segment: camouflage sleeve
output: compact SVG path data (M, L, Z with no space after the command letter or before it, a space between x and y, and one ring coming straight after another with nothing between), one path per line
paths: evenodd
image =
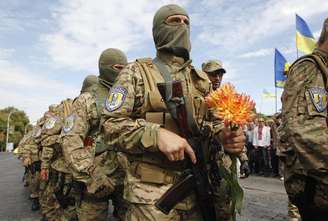
M58 141L59 136L63 123L63 122L61 118L54 115L49 115L51 116L48 116L42 129L41 138L42 153L41 156L41 168L45 169L49 169L51 163L53 159L55 154L55 150L54 148Z
M306 170L324 168L328 168L328 133L326 117L327 119L327 92L324 86L323 76L313 63L309 61L303 61L293 67L289 73L282 97L282 112L283 120L282 125L286 135L280 139L288 141L296 152L301 163Z
M65 120L65 121L61 136L62 140L62 149L65 160L66 160L71 168L79 172L83 172L88 173L88 169L92 166L94 157L93 151L84 147L84 140L90 128L98 121L98 117L96 107L96 103L93 97L90 93L82 93L73 103L72 112Z
M51 160L53 157L54 151L52 147L48 146L44 146L42 147L41 162L41 168L44 169L49 169Z
M125 69L123 69L117 78L109 97L103 115L105 122L103 125L103 129L105 134L105 141L110 145L114 145L124 151L127 151L131 153L141 153L146 150L151 151L158 151L157 142L157 131L161 125L145 121L142 106L144 102L144 85L139 68L136 63L133 63L128 65Z
M23 157L29 159L33 160L31 161L33 162L38 160L38 151L39 153L38 147L35 141L36 141L36 137L38 137L40 132L41 131L39 127L35 126L26 140L25 144L24 145Z

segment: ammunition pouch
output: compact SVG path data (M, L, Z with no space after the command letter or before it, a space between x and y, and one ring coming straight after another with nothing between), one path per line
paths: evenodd
M133 162L130 167L130 171L132 175L136 176L138 178L143 182L151 183L156 184L172 184L176 181L180 174L179 172L175 172L167 170L157 166L145 163L139 162Z
M149 122L155 123L161 125L161 127L162 127L168 130L177 134L180 134L180 132L178 128L176 123L172 117L170 113L166 112L147 112L145 118L146 121Z
M132 155L133 154L127 154L128 161L131 163L137 162L140 163L144 163L156 166L164 169L176 171L182 171L186 169L187 168L187 164L186 160L173 162L174 161L169 161L166 156L159 152L147 152L146 154L142 154L140 155L136 154Z

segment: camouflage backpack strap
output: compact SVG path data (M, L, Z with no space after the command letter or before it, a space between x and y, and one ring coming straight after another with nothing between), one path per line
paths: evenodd
M308 56L310 57L314 60L321 71L323 78L326 90L327 88L328 90L328 80L327 82L328 76L328 70L327 65L324 60L319 54L314 53Z
M137 58L136 63L139 69L144 82L146 100L145 105L150 105L154 112L155 111L163 111L163 113L166 109L165 105L162 101L161 96L158 90L157 85L158 82L163 82L163 79L161 75L155 71L153 62L151 58L144 58L142 59L138 59Z

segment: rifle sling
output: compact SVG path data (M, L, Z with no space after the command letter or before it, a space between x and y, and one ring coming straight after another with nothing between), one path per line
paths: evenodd
M155 57L157 58L153 59L153 63L155 64L163 78L165 83L166 96L164 99L167 106L169 112L174 120L178 121L176 110L177 104L171 100L172 98L172 81L173 81L172 77L171 72L166 64L162 62L159 58ZM199 135L199 129L194 119L193 113L192 102L191 98L188 96L183 95L185 96L183 96L186 107L187 112L187 122L190 128L192 129L192 133L196 135ZM188 60L183 66L183 68L191 63L191 60Z
M166 87L166 98L163 98L167 101L169 101L172 97L172 78L171 73L169 69L166 64L164 64L161 60L156 57L157 58L153 59L153 63L155 64L164 80Z

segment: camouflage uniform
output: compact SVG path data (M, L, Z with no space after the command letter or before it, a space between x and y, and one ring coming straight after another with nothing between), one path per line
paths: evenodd
M40 144L41 129L44 122L44 117L40 118L37 123L34 127L32 131L31 136L29 136L24 146L23 155L23 159L28 159L32 162L30 163L32 164L28 165L29 171L29 182L29 187L30 193L31 191L30 197L32 200L32 210L38 210L39 208L39 204L40 180L40 167L41 163L40 159L42 151Z
M99 131L100 125L100 116L110 90L110 85L112 81L108 75L115 75L114 70L107 72L101 67L115 64L126 65L127 60L123 52L116 49L107 49L102 54L99 61L100 71L99 81L92 86L88 91L83 93L74 100L72 114L66 120L65 126L62 133L62 140L64 157L72 171L74 179L78 182L82 183L80 190L82 195L82 200L77 210L79 220L106 220L108 211L108 199L111 197L117 213L121 213L120 210L124 208L124 203L120 199L122 194L118 190L123 184L124 173L118 167L118 163L116 157L116 153L112 151L107 151L111 149L104 144L102 136ZM114 187L116 190L113 194ZM121 202L119 206L117 202Z
M125 215L125 220L202 220L201 214L193 194L177 204L175 208L167 215L158 210L153 204L169 189L185 168L182 162L172 162L158 149L157 132L161 126L175 133L180 134L177 126L169 113L157 88L157 83L163 83L164 79L155 64L160 61L167 67L173 80L181 80L184 96L188 96L192 102L192 106L188 106L188 110L194 113L193 117L198 123L209 116L204 98L210 91L210 82L205 73L195 69L186 55L176 56L161 49L161 45L175 45L188 38L189 27L179 27L180 35L164 35L176 39L169 42L157 39L165 36L160 34L164 30L156 31L159 26L165 25L164 19L171 15L188 15L181 7L174 5L169 5L161 8L154 17L153 34L157 50L157 56L154 63L150 58L138 59L122 70L111 90L103 115L106 120L103 127L107 144L114 146L124 153L119 153L119 161L126 172L126 176L124 184L124 197L129 203L129 208ZM210 126L212 135L216 136L222 126L206 120L202 123ZM164 33L176 32L178 30L174 27ZM183 48L190 50L190 45Z
M232 203L231 193L232 189L228 182L223 178L220 185L218 189L217 200L216 208L218 212L218 216L225 220L234 220L235 210ZM215 74L225 74L226 72L221 61L217 60L210 60L202 63L202 69L208 76L211 81L212 78L208 75ZM228 173L233 173L233 176L237 177L237 166L235 162L233 165L233 160L231 156L225 154L223 150L220 150L218 154L218 163L219 167L224 167ZM245 147L242 153L238 157L242 165L243 170L240 172L249 176L248 158L246 153L247 151ZM216 87L220 87L222 76L219 82L211 82L213 87L215 83L217 84ZM222 176L224 174L219 174Z
M305 56L299 59L292 65L290 69L282 98L282 126L280 130L282 142L288 145L292 149L288 153L285 168L285 187L291 201L298 207L303 220L321 220L328 215L328 150L327 135L328 131L327 124L327 95L328 59L328 52L317 48L311 55ZM326 22L326 31L328 28L328 19Z
M41 164L41 170L47 171L48 176L48 180L42 182L45 182L45 187L40 197L40 201L42 213L49 221L54 220L74 220L76 216L74 197L74 193L70 191L64 199L67 202L65 206L61 205L56 197L56 195L64 185L71 185L71 182L68 182L70 176L68 172L63 173L63 169L58 170L57 166L65 168L65 165L60 165L64 161L59 162L62 157L62 154L59 136L63 125L64 119L70 112L72 100L70 99L66 99L59 104L50 106L49 111L45 115L46 119L42 129L41 140L42 149ZM66 179L66 182L61 184L60 179ZM56 165L56 169L52 168L53 164Z
M22 162L25 169L23 177L24 187L25 187L29 186L29 182L30 176L29 176L30 174L28 170L28 166L26 165L24 165L24 153L25 149L24 148L26 144L29 139L30 136L32 136L32 132L31 130L27 132L20 141L17 148L17 155L18 157Z
M272 129L272 134L273 144L276 148L276 152L278 157L279 157L279 175L283 177L286 158L292 149L288 146L282 143L281 144L279 131L282 126L280 121L281 117L281 114L275 114L274 119L274 123ZM300 215L298 210L297 207L288 200L288 213L289 221L296 221L300 219Z

